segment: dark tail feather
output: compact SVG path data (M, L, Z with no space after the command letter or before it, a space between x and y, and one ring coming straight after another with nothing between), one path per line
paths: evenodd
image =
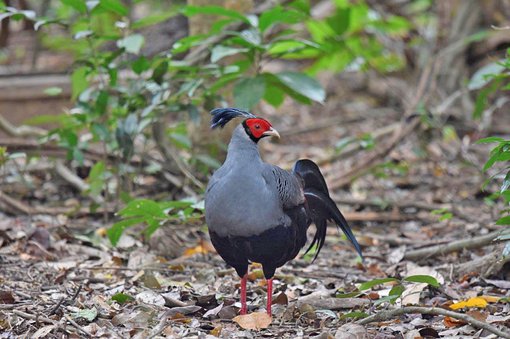
M315 235L311 245L307 252L317 243L318 247L315 257L317 256L323 245L325 240L327 224L328 219L334 221L337 225L344 233L349 240L353 245L360 257L363 258L361 248L347 222L331 198L322 192L312 188L305 190L305 196L312 219L317 228L317 232Z
M211 128L213 129L219 126L219 127L223 128L229 121L236 117L242 116L248 118L255 118L256 116L251 113L235 108L218 108L211 111L210 114L213 116L211 120Z
M307 159L303 159L296 162L293 171L303 179L304 185L304 193L312 219L318 229L311 244L306 252L309 252L317 244L317 250L314 261L324 244L326 233L327 223L328 219L334 221L342 230L353 245L361 258L363 258L360 246L345 219L330 196L325 180L319 168L313 161Z
M314 188L320 191L325 192L327 196L329 196L329 192L325 181L322 175L318 166L312 161L308 159L301 159L294 164L293 172L299 174L304 181L304 189L310 188Z

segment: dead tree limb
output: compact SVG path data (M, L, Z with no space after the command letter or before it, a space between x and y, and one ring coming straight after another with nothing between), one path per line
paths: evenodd
M466 249L479 248L493 243L498 236L510 233L510 230L506 229L501 229L488 234L467 239L460 240L451 242L447 244L442 244L410 251L405 254L404 259L411 260L416 260L428 258L438 255L442 255L461 250Z

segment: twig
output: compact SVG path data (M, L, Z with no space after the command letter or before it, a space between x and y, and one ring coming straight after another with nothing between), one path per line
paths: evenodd
M64 316L68 322L69 321L71 325L73 325L78 331L83 333L84 334L88 337L92 337L92 336L88 331L83 328L77 323L69 316L68 315L64 315Z
M476 319L468 315L435 307L429 307L410 306L386 311L382 311L376 314L360 320L356 322L361 325L366 325L373 322L387 321L397 316L400 316L406 314L422 314L447 316L456 319L462 320L475 327L486 330L497 335L498 337L503 338L510 339L510 334L500 330L494 326L482 321Z
M410 251L404 255L404 259L413 260L424 259L441 254L445 254L457 251L464 249L469 249L482 247L492 243L499 236L504 234L508 234L510 230L506 229L501 229L485 235L474 237L473 238L454 241L448 244L442 244Z
M21 317L26 319L38 321L51 324L57 325L59 323L58 322L49 318L42 316L35 315L24 312L17 310L12 310L12 314L13 313Z

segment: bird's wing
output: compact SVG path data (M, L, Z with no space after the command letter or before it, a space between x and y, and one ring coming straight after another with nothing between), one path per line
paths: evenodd
M360 256L362 258L361 248L350 228L347 222L330 196L326 183L317 165L313 161L306 159L298 161L294 167L293 172L301 177L303 181L303 185L304 195L307 202L310 216L318 229L311 244L307 251L308 252L317 244L317 248L315 258L318 255L324 243L326 235L327 221L330 220L334 221L338 227L342 230L353 245Z
M276 166L270 165L268 163L263 172L263 176L269 189L275 190L280 203L283 209L289 209L297 206L303 204L305 200L304 196L303 187L298 177L292 173L284 170Z

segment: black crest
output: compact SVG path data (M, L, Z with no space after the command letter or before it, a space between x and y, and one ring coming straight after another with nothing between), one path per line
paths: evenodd
M212 115L211 124L211 128L213 129L217 127L223 128L229 121L236 117L256 118L256 116L251 113L235 108L216 108L209 113Z

